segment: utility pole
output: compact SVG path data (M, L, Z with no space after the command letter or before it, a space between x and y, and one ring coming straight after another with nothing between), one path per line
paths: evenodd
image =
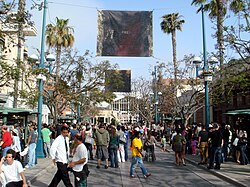
M19 89L19 84L20 74L22 73L21 70L20 65L21 67L21 60L23 60L22 52L24 40L23 26L25 23L25 10L26 0L19 0L18 7L18 12L16 16L16 19L18 26L17 36L18 40L17 48L18 48L17 54L17 58L16 63L17 69L18 71L15 78L14 87L14 93L13 108L17 108L18 93Z

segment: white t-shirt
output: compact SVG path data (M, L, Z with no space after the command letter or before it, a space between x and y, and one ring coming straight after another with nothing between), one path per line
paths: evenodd
M15 159L12 165L9 165L5 162L2 166L2 168L1 168L5 176L6 182L7 183L17 181L22 181L22 179L20 173L24 171L22 166L20 162L16 160Z
M83 167L88 161L88 152L84 144L83 143L79 145L78 145L76 149L76 151L73 157L72 162L79 161L81 159L86 158L86 161L82 164L75 165L72 169L77 172L78 172L82 171Z

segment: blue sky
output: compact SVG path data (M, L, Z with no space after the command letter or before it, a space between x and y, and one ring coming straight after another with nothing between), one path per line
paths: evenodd
M73 27L75 31L75 43L74 48L77 48L82 53L87 49L96 54L97 22L97 14L98 10L124 10L153 11L153 57L117 57L108 58L106 57L96 57L96 61L108 60L112 63L118 63L121 69L132 69L132 78L140 77L151 78L151 72L158 59L163 62L172 62L172 49L171 36L163 33L160 28L161 16L166 14L178 12L182 16L185 21L182 32L177 32L177 58L182 59L184 55L193 54L199 55L202 51L201 13L196 14L197 7L191 6L191 0L72 0L48 0L48 9L46 23L55 23L55 17L58 17L62 19L69 19L69 25ZM35 37L27 38L27 44L29 48L29 54L35 53L33 48L40 48L42 16L42 11L38 11L37 9L30 10L39 34ZM214 52L215 48L216 40L212 38L214 24L210 21L206 14L206 30L207 52ZM28 10L31 6L31 2L29 1L26 6ZM34 0L37 2L42 2Z

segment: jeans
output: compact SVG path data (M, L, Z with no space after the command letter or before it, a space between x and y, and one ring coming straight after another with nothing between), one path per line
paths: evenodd
M132 158L130 170L130 176L133 176L134 175L134 171L138 163L139 164L139 168L140 167L143 174L143 175L147 175L148 173L145 167L144 166L143 162L141 157L137 156L133 156Z
M241 164L246 165L249 163L246 153L246 145L241 145L240 148L241 160Z
M116 145L110 145L110 157L111 167L118 167L118 155L117 157L118 146Z
M44 149L46 157L48 158L50 153L50 147L51 143L49 142L45 142L43 143L44 145Z
M128 145L126 144L124 144L124 148L125 156L125 161L129 160L128 159Z
M36 143L32 143L29 145L28 154L29 160L28 165L29 167L33 167L35 164L36 156L35 152L36 148Z
M221 147L211 147L210 157L208 158L210 158L209 161L209 166L212 167L214 166L214 160L216 163L216 167L220 167L222 158L222 151Z
M4 148L3 147L2 156L5 157L7 152L11 147L12 146L8 146Z
M93 159L92 144L88 143L85 142L85 145L87 149L88 150L90 155L90 159Z

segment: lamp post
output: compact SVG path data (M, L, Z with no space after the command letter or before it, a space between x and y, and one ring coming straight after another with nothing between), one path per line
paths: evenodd
M36 150L36 154L38 158L44 158L43 147L43 142L41 137L42 119L42 110L43 98L42 94L43 90L43 81L45 80L43 74L42 76L41 74L37 77L39 86L38 105L38 117L37 121L38 133L38 137ZM40 61L39 68L41 69L45 68L44 59L45 58L44 51L45 53L44 47L45 39L46 21L46 16L47 0L44 0L43 3L43 19L42 24L41 43ZM48 61L54 61L55 59L53 55L48 55L46 59ZM29 57L33 59L33 60L38 60L38 56L37 59L34 58L34 55L33 55Z
M202 74L204 77L205 96L205 126L207 130L209 128L210 118L210 110L209 97L209 93L208 82L212 80L212 72L209 70L207 58L206 41L205 25L204 14L204 7L202 3L201 7L202 17L202 30L203 48L203 57L204 65L202 69L203 69L203 73ZM198 64L200 64L202 62L200 58L198 57L194 57L193 62L195 65L196 63L196 76L200 76L198 74L199 67L198 69ZM214 57L213 57L208 61L212 64L218 63L217 62L218 60Z

